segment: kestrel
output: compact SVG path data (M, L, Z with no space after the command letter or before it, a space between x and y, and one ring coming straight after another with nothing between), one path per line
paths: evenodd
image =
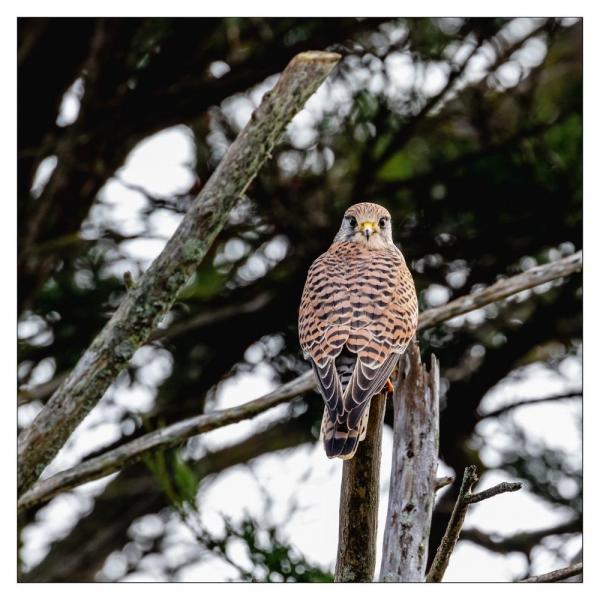
M372 203L359 203L348 208L338 232L328 250L314 261L309 270L302 297L299 314L299 338L305 357L311 362L325 406L321 429L327 457L353 458L360 441L366 436L370 399L382 390L398 360L400 354L405 351L416 330L418 318L418 303L413 279L402 254L393 242L390 213L382 206Z

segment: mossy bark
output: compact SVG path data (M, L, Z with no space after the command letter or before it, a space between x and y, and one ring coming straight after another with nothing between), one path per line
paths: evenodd
M22 493L28 489L64 444L73 431L99 400L118 374L172 306L179 292L202 260L223 225L236 201L242 196L288 124L332 70L341 56L333 53L307 52L298 55L291 61L272 90L266 94L249 122L229 149L222 161L192 205L182 222L164 249L134 288L129 290L126 298L80 360L70 375L54 394L30 426L21 433L18 442L18 493Z

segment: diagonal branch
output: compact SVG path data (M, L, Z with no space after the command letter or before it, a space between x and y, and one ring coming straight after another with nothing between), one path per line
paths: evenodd
M30 426L19 436L18 453L18 489L21 494L30 487L68 439L72 432L100 399L106 390L137 349L147 340L152 331L169 310L177 295L204 257L237 200L244 193L289 123L336 65L341 56L333 53L308 52L297 55L286 68L274 88L264 96L262 102L193 203L177 230L136 287L132 289L112 317L81 358L71 374L55 393Z
M522 484L517 482L503 482L477 494L469 494L464 501L468 504L472 504L480 502L502 493L518 491L522 488Z
M578 398L581 398L583 392L579 391L573 391L573 392L557 394L539 398L527 399L521 400L501 407L497 409L484 414L479 417L479 420L491 418L495 418L507 412L523 406L529 406L541 403L559 401Z
M421 314L418 328L423 329L429 327L497 301L522 291L533 288L541 284L581 271L582 267L582 252L580 251L559 260L534 267L520 274L497 282L482 290L461 297L438 308L430 309Z
M520 581L520 583L545 583L561 581L571 577L583 573L583 566L582 561L573 565L544 574L536 576L529 577Z
M465 469L460 491L445 532L436 553L426 579L427 582L441 582L448 565L452 553L460 536L462 527L469 505L492 497L501 493L516 491L521 488L521 484L504 482L477 494L472 494L471 490L478 480L477 469L472 465Z
M478 481L476 467L472 465L466 468L464 474L458 498L456 502L444 535L438 548L429 571L426 578L426 582L441 582L449 562L450 556L453 551L457 541L467 512L468 504L466 500L471 491L472 486Z
M525 532L519 532L506 537L501 537L494 533L487 533L475 528L464 529L461 534L461 539L467 541L474 543L494 552L501 554L507 554L513 552L518 552L526 555L542 540L547 537L554 535L560 535L580 533L582 529L582 523L580 518L576 518L567 522L554 526L538 530Z
M435 491L437 491L453 483L455 478L452 476L445 476L437 478L436 477L435 486Z
M228 417L233 420L221 420L226 410L208 415L201 415L153 432L79 465L61 472L39 483L19 501L19 510L36 505L78 485L118 471L126 464L130 464L140 459L146 451L158 449L166 445L175 445L183 442L188 438L201 432L195 426L204 427L208 423L215 423L209 430L252 417L276 405L313 389L315 382L311 372L307 372L272 393L246 404L231 409L239 418ZM444 306L426 311L421 314L418 329L439 325L445 320L506 297L512 294L556 278L565 276L581 270L581 251L563 259L530 269L521 274L499 282L485 289L460 298ZM273 401L274 394L279 395L279 400Z
M175 446L187 438L253 417L267 410L313 389L316 383L311 370L274 391L253 401L228 409L190 418L147 434L94 458L88 460L73 468L62 471L36 484L32 489L21 496L18 503L18 510L20 511L50 499L59 493L86 482L94 480L113 473L128 465L138 462L149 451Z

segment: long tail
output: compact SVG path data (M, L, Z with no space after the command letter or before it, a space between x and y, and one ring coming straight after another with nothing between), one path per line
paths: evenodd
M346 423L334 422L330 419L329 411L325 407L321 427L321 433L323 440L325 451L329 458L340 458L344 460L351 459L356 452L360 441L364 440L367 429L369 414L369 408L367 407L358 425L357 429L348 429Z

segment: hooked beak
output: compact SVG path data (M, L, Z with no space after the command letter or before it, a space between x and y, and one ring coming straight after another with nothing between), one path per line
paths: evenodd
M376 224L374 222L368 221L360 222L359 229L367 239L368 241L373 232L377 230Z

